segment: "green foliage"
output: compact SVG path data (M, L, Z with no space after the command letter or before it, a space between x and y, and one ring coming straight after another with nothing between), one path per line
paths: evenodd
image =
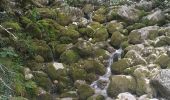
M5 47L1 49L0 50L0 57L18 57L18 55L17 55L12 47Z

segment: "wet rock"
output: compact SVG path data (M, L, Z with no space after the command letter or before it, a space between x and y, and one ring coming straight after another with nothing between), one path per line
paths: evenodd
M121 75L115 75L110 77L111 81L107 90L109 96L112 97L116 97L119 93L128 92L126 91L133 93L135 91L136 87L136 83L135 79L131 76Z
M170 94L169 90L170 92L170 87L168 86L170 86L169 82L170 70L168 69L161 69L151 80L151 82L150 82L154 89L156 90L157 96L160 96L167 99L170 99Z
M128 38L129 42L130 43L135 44L139 44L143 42L145 41L143 40L149 39L153 40L154 39L158 36L158 31L159 27L157 26L147 26L149 27L145 27L137 30L130 31L132 32L130 33Z
M120 45L123 41L125 37L124 35L117 31L113 33L112 34L111 39L111 43L110 41L111 45L112 45L116 47L119 47Z
M119 16L128 21L134 22L139 20L139 19L142 14L142 12L140 10L136 9L132 6L122 5L124 6L121 6L118 10L118 12L117 12Z
M127 58L122 58L124 59L118 60L118 61L113 63L111 67L111 70L113 74L118 74L123 73L123 71L127 68L131 66L131 60Z
M126 93L121 93L117 96L116 100L136 100L136 97L131 94L132 93L124 92Z
M77 92L79 96L79 99L83 100L87 100L86 99L94 94L94 90L88 85L87 84L83 84L79 86Z
M143 22L148 25L160 24L163 23L164 19L165 21L165 16L163 12L160 10L158 10L150 14L143 18Z
M162 69L163 68L168 68L166 67L170 68L170 58L167 54L163 54L158 57L157 58L155 62L155 63L160 65Z

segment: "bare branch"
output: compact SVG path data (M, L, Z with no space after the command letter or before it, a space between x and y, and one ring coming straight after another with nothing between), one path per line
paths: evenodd
M4 82L2 78L0 78L0 80L3 84L4 85L9 89L12 90L14 90Z
M1 28L11 35L14 39L15 40L17 40L17 38L14 34L9 31L4 27L1 25L0 24L0 28Z

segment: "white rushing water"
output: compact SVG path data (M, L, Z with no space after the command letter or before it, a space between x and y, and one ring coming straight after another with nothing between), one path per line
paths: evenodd
M114 61L117 60L121 59L122 49L121 48L117 50L111 54L109 59L108 60L108 64L106 72L104 75L99 77L99 79L91 83L93 84L89 85L95 90L95 94L99 94L105 96L103 97L108 97L107 93L107 89L110 82L109 78L111 75L111 66ZM102 82L102 86L98 85L101 83L99 82Z

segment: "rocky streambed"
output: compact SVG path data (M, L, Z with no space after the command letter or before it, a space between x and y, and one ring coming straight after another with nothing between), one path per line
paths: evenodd
M12 2L3 2L8 4L7 8L0 4L0 19L1 23L0 34L0 65L11 66L8 68L13 68L13 62L19 63L20 67L14 67L14 71L19 69L18 74L14 79L23 81L12 81L11 85L9 84L13 91L10 95L7 95L8 99L15 100L170 100L170 16L170 12L168 4L170 1L158 2L160 0L133 0L135 1L124 0L117 2L105 2L101 0L94 2L86 0L72 3L71 1L64 2L63 0L31 0L27 2L12 0ZM7 52L6 56L4 56L5 49ZM2 98L1 94L4 94L0 92L0 99ZM15 50L17 56L13 54Z

